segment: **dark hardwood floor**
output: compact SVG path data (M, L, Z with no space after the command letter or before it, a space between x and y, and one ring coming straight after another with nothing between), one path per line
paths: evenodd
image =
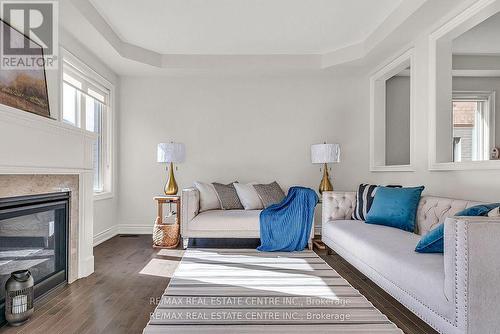
M57 289L36 304L35 314L27 324L18 328L5 326L0 328L0 332L5 334L18 333L68 334L75 333L95 334L102 333L110 334L117 333L141 333L148 321L149 314L155 307L155 298L161 296L170 279L164 277L140 273L152 259L180 261L179 257L168 257L160 255L151 246L151 235L142 235L134 237L115 237L94 248L95 271L93 275ZM436 332L336 254L327 256L325 251L318 251L319 255L407 334L431 334Z
M94 248L95 266L95 273L90 276L60 288L49 295L37 305L34 315L28 323L20 327L4 327L0 329L0 333L36 333L51 334L62 333L67 334L74 333L91 334L104 333L108 334L117 333L141 333L149 318L149 313L155 309L155 298L162 295L170 279L163 277L140 274L141 270L154 258L159 258L180 261L180 258L171 258L157 255L158 251L151 248L151 236L145 235L135 237L123 237L117 236L101 244Z

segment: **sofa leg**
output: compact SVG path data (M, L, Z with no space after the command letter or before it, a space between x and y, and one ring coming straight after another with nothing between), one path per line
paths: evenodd
M182 247L183 249L187 249L188 248L189 238L182 238Z
M313 244L312 240L309 240L308 243L308 250L313 250Z

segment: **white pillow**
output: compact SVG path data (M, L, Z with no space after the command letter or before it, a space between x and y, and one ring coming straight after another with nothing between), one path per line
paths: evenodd
M496 207L498 208L495 208L488 212L488 217L500 217L500 207Z
M210 210L214 210L221 209L221 205L216 192L212 184L195 181L194 184L200 194L200 205L199 212Z
M245 210L256 210L263 209L263 205L261 200L257 192L253 186L253 185L257 183L251 183L245 184L237 183L233 183L239 198Z

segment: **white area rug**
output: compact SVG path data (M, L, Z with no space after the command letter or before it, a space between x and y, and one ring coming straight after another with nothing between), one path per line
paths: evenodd
M264 253L253 250L207 249L189 249L185 253L149 323L144 330L144 334L173 333L348 333L403 333L394 324L335 271L312 251L289 253Z

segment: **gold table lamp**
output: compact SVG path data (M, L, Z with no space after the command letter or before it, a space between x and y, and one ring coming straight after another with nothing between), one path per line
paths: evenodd
M160 163L168 163L167 167L168 175L168 179L165 185L164 189L165 195L176 195L178 191L178 187L177 183L175 179L174 170L174 163L179 163L185 161L185 144L179 143L169 142L171 143L159 143L157 150L157 161Z
M311 160L313 164L323 164L323 177L320 183L319 188L319 193L321 194L325 191L333 191L333 187L331 183L329 178L328 167L327 163L336 163L340 162L340 144L327 144L326 142L322 144L317 144L311 145Z

